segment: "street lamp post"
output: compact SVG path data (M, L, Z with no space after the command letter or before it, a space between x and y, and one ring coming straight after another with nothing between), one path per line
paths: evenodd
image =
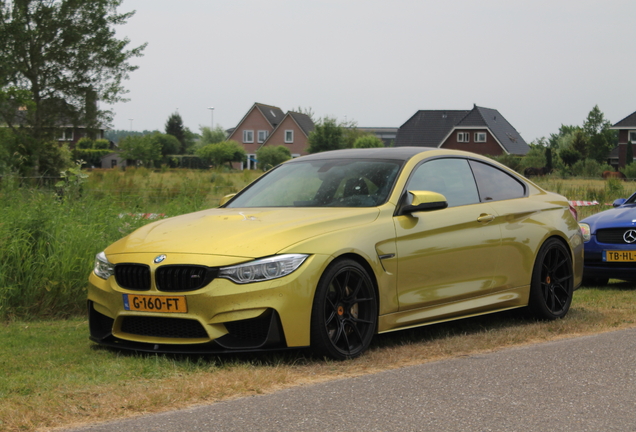
M130 132L132 132L132 125L133 119L131 119L133 118L129 119L130 123Z
M214 107L208 107L208 108L211 112L211 130L215 129L214 128L213 121L213 115Z

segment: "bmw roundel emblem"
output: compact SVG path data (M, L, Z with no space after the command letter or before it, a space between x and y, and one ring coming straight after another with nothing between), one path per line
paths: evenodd
M158 256L152 261L156 264L158 264L162 262L167 258L166 255L163 254Z

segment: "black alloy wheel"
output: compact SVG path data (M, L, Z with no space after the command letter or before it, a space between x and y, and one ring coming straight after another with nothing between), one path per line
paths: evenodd
M555 319L564 317L568 311L572 300L573 288L573 264L568 249L560 240L553 238L546 241L539 252L533 271L528 309L533 315L541 319Z
M341 259L330 265L320 279L316 292L312 311L311 328L311 345L314 352L319 355L341 360L357 357L367 349L376 330L377 324L377 304L375 287L373 282L364 268L354 260L348 259Z

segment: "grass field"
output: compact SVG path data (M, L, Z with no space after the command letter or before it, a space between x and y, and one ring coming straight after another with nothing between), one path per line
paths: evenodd
M238 173L171 171L158 173L140 169L125 171L93 171L85 184L54 191L20 187L17 180L4 178L0 184L0 335L3 347L0 353L0 430L36 430L148 413L241 396L271 392L281 388L363 374L462 355L495 350L518 345L636 326L636 291L633 285L614 283L604 288L586 288L576 291L571 310L566 319L553 322L538 322L520 318L515 311L387 334L375 338L369 352L354 361L334 362L312 358L301 350L262 355L185 357L181 356L133 355L101 348L88 341L85 314L85 284L95 254L117 239L149 221L137 214L156 213L170 216L216 206L223 195L237 191L261 173L249 172ZM597 201L604 204L629 195L631 183L544 178L537 182L545 188L561 193L571 200ZM601 205L579 208L579 215L583 217L609 207Z

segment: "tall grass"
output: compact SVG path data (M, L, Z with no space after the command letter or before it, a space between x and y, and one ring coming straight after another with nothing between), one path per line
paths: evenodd
M223 195L237 191L254 178L256 173L227 174L207 172L176 172L156 173L141 169L124 171L93 172L80 188L63 190L24 188L19 186L17 179L4 178L0 184L0 320L63 317L81 314L85 311L85 290L87 277L92 267L94 256L108 245L150 221L136 215L140 213L156 213L172 216L216 206Z

